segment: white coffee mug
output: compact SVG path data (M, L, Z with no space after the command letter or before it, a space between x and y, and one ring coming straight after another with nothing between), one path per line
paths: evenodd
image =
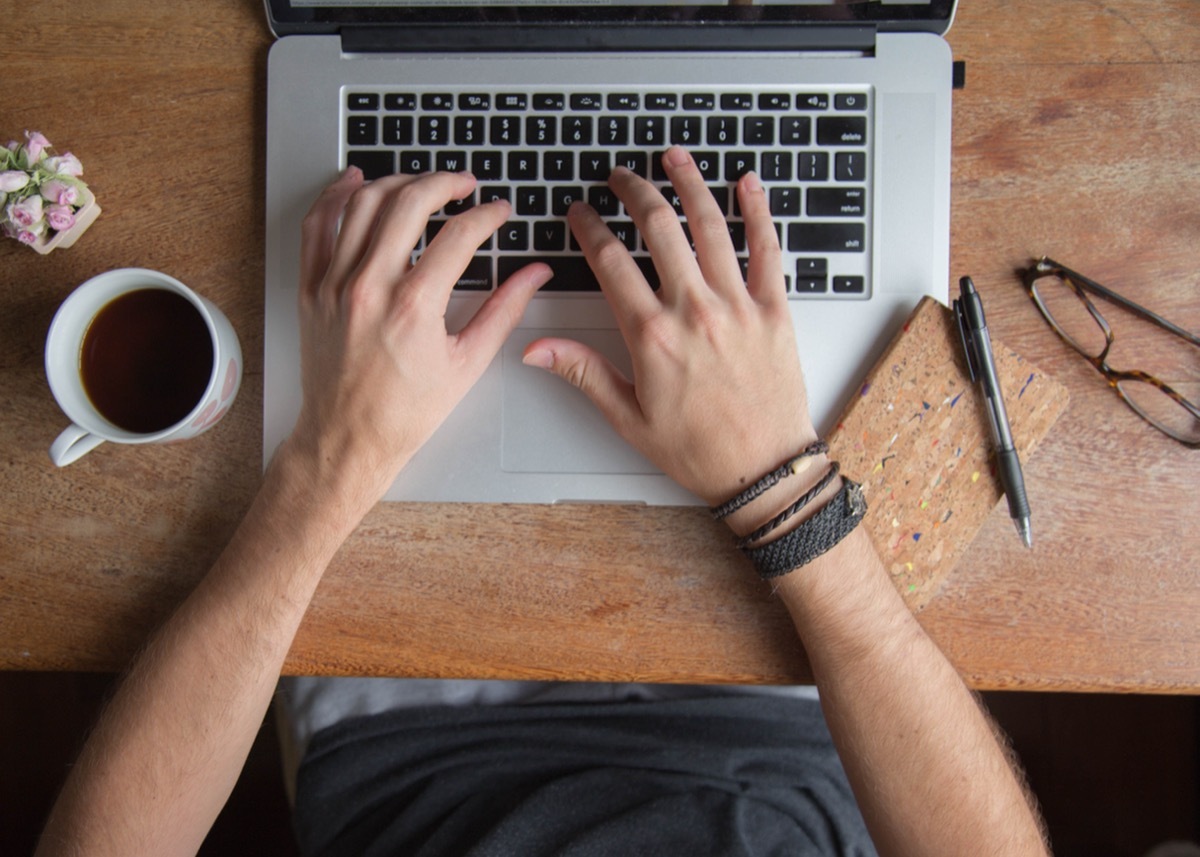
M50 326L45 349L46 374L53 396L72 423L50 446L50 458L60 467L74 462L105 441L128 444L163 443L190 439L214 425L227 413L240 387L243 363L239 341L229 320L215 305L165 273L139 268L123 268L102 273L80 285L59 308ZM83 379L83 346L92 322L112 302L128 293L148 289L172 291L187 300L203 320L211 340L212 362L204 391L183 418L160 430L139 432L120 427L104 416L90 398Z

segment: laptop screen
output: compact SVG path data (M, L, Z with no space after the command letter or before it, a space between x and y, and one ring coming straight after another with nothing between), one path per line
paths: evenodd
M456 24L486 22L531 24L608 23L749 23L830 26L870 26L882 31L925 31L944 33L949 27L954 11L955 0L926 0L922 2L899 2L895 0L644 0L634 6L610 0L266 0L273 30L279 35L337 33L344 27L361 27L427 24Z

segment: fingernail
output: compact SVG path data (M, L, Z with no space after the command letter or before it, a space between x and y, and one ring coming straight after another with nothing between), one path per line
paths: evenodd
M674 146L667 150L663 157L671 166L682 166L688 163L689 159L688 153L682 147Z
M522 361L525 365L546 370L552 370L554 363L554 356L553 352L547 349L536 349L527 353L523 356Z
M755 172L749 172L743 175L743 181L747 190L754 192L759 192L763 191L763 187L759 178Z

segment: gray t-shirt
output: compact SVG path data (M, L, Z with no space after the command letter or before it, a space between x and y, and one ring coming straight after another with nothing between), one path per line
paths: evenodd
M377 855L537 857L544 855L687 855L875 855L816 701L799 699L725 695L709 698L617 703L406 709L341 722L314 735L298 775L295 828L304 855Z

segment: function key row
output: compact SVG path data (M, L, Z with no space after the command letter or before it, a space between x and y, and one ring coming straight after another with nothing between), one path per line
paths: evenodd
M347 95L347 109L355 112L383 110L392 111L431 111L525 111L531 109L538 111L597 111L601 110L620 111L710 111L718 109L728 111L789 111L826 111L831 108L840 111L865 111L868 100L865 93L830 93L826 92L786 93L632 93L472 93L392 93L352 92Z
M347 117L346 140L350 145L433 146L529 145L536 146L662 146L668 144L722 146L811 146L861 147L867 144L867 117L832 115L817 117L814 136L811 116L677 115L673 116L577 115L486 116L467 114L448 116L424 114L419 116L354 114Z

